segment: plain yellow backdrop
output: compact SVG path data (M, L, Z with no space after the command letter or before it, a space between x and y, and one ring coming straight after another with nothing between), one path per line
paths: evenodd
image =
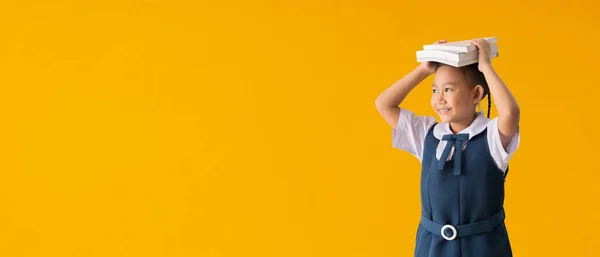
M598 78L600 4L596 1L211 1L122 0L100 1L5 1L0 2L0 256L201 256L205 257L412 256L419 213L419 160L391 146L391 129L376 111L374 101L382 91L418 65L415 54L422 46L443 38L450 41L497 36L500 56L492 64L518 100L522 111L521 143L511 162L506 185L506 221L515 256L600 256L600 157L597 118L600 89ZM421 115L434 115L429 105L431 77L411 93L403 105Z

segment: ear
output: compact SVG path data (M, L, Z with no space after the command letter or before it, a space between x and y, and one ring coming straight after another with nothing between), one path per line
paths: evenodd
M476 85L473 90L473 103L476 104L482 100L484 92L484 90L483 86L479 85Z

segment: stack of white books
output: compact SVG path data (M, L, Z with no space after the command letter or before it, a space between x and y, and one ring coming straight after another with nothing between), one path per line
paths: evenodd
M442 63L456 67L460 67L472 64L478 62L479 52L476 45L471 44L471 40L466 40L462 41L457 41L438 44L434 44L424 45L422 50L417 51L417 62L433 61ZM498 57L498 47L496 37L487 37L482 39L489 41L491 48L491 57L493 58Z

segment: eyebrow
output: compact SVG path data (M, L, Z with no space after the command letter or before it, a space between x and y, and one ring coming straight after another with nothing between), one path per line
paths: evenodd
M447 82L441 85L447 85L447 84L455 86L457 85L453 82ZM436 84L432 84L432 87L436 87L437 85Z

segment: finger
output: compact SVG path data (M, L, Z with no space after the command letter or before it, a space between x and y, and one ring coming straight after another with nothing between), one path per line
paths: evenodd
M485 42L480 41L482 40L476 40L478 41L473 41L470 43L477 46L477 48L482 49L484 50L489 48L489 45L485 44ZM483 41L485 41L484 39Z
M485 43L486 42L476 42L475 45L480 49L486 52L490 52L491 51L491 47L490 45Z
M479 38L480 39L478 39L475 41L481 45L484 45L485 46L489 45L489 42L487 40Z

